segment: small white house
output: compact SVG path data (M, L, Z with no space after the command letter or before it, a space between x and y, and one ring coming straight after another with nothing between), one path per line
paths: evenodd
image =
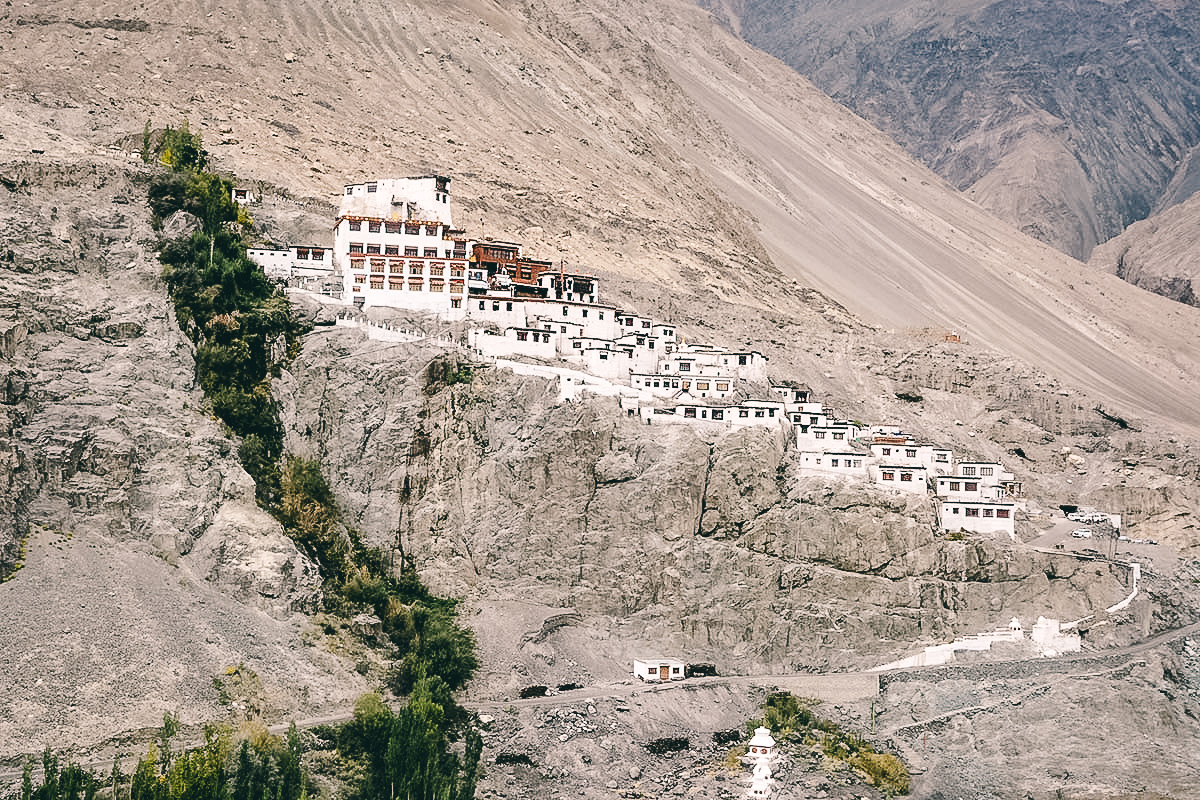
M939 512L942 531L965 531L977 533L1004 533L1012 536L1015 532L1015 518L1016 503L1004 500L980 501L939 499Z
M649 658L645 659L635 659L632 664L635 677L642 681L657 682L666 682L676 680L683 680L685 676L685 663L679 660L670 658Z

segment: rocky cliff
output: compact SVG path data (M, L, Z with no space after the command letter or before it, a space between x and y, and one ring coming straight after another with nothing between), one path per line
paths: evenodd
M1131 226L1125 232L1096 249L1088 263L1145 289L1191 305L1200 305L1200 235L1197 221L1200 217L1200 199L1193 197L1187 201Z
M47 744L63 747L159 722L164 711L179 710L188 718L217 718L227 714L211 681L228 666L243 663L262 674L269 706L295 708L308 701L295 680L305 674L321 694L346 697L359 682L348 667L310 652L294 652L304 621L293 612L313 605L320 578L274 520L255 506L253 484L238 462L235 445L210 415L195 384L191 345L178 330L162 284L144 199L146 171L113 158L82 159L71 164L30 158L0 165L5 280L0 302L0 402L0 555L7 582L0 584L0 692L21 700L0 712L0 753L26 752Z
M771 0L716 0L701 3L732 23L743 38L788 63L834 97L880 127L946 179L1025 232L1083 260L1095 246L1156 211L1183 200L1195 182L1188 164L1200 138L1199 16L1194 5L1148 1L1063 3L1044 0L918 4L860 2L794 3Z

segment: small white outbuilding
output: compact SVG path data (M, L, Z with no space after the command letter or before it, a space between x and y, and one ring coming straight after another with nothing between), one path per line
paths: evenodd
M635 677L642 681L657 682L665 682L685 679L685 665L683 661L671 658L648 658L646 659L635 659L633 663L633 669Z

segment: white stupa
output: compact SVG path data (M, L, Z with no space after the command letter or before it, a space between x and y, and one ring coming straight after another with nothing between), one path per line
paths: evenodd
M764 727L758 727L749 743L748 752L743 761L752 766L752 773L751 784L748 795L753 800L766 800L770 795L773 782L772 776L772 763L775 759L776 755L775 747L776 743L771 734L770 730Z

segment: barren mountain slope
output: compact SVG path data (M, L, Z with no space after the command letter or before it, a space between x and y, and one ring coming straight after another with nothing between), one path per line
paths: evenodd
M865 318L888 326L941 325L966 333L974 342L1008 350L1091 391L1101 402L1194 424L1200 416L1190 401L1196 361L1197 315L1124 287L1012 232L912 162L885 138L827 100L791 71L745 46L695 7L675 0L630 0L615 6L563 1L504 6L480 2L428 9L419 4L297 2L280 14L263 2L184 4L159 0L132 14L120 3L42 4L36 14L10 11L4 19L5 114L24 117L2 144L13 148L46 146L51 130L61 131L56 150L137 133L146 117L160 123L191 118L221 160L242 175L286 184L293 192L333 195L343 180L371 175L445 170L453 176L460 221L483 233L526 232L544 257L558 256L680 286L706 283L722 295L782 308L795 307L776 271L824 291Z
M1194 4L1134 0L1063 3L1052 0L962 0L921 3L860 0L785 2L778 0L707 0L701 3L727 17L745 39L784 60L832 95L883 128L938 173L1023 230L1085 260L1092 247L1153 212L1186 198L1197 182L1190 156L1200 141L1200 18Z
M1097 248L1089 261L1090 265L1118 275L1128 281L1160 294L1194 306L1200 305L1200 287L1196 283L1200 276L1200 197L1194 197L1185 202L1132 226L1119 236Z
M243 657L286 713L352 694L364 684L347 671L340 640L253 609L290 596L238 569L288 545L260 513L245 526L183 526L185 554L149 546L150 521L191 520L169 489L206 512L253 515L246 482L191 385L191 351L172 325L147 241L133 267L113 254L148 237L144 208L110 232L108 223L140 201L142 164L103 150L110 141L135 149L146 117L159 124L189 117L228 169L297 194L331 200L345 179L447 170L460 221L474 230L533 241L541 255L601 269L610 298L673 319L698 339L763 346L781 374L805 380L846 414L896 422L978 457L1001 458L1037 486L1034 506L1083 500L1135 510L1129 526L1162 524L1180 551L1196 545L1196 312L1093 272L1014 233L919 167L885 138L683 2L477 4L299 3L246 3L40 4L1 18L0 164L16 264L2 263L6 308L42 326L14 352L33 387L8 439L24 447L3 478L41 481L8 510L67 533L33 539L29 565L4 587L8 693L23 699L0 718L5 753L23 751L38 733L74 740L154 719L176 697L192 722L223 712L212 679ZM524 681L621 678L635 649L663 643L736 669L866 665L993 624L1004 613L1082 615L1126 595L1128 568L986 541L950 542L929 532L929 502L796 479L794 458L775 437L739 432L713 442L688 430L640 427L602 399L567 406L542 382L484 369L468 385L441 386L424 371L433 346L392 347L326 328L311 335L291 372L276 384L294 448L321 456L341 503L374 543L390 543L397 530L430 585L464 596L488 666L473 692L505 700ZM1135 604L1090 629L1089 644L1119 644L1196 619L1190 572L1174 578L1151 562ZM133 439L129 479L110 492L114 471L81 434L59 449L56 422ZM1085 751L1068 754L1073 771L1095 770L1093 785L1172 787L1187 765L1142 778ZM1177 676L1168 676L1145 713L1170 713L1175 743L1200 739ZM839 303L882 325L954 325L967 344L926 343L857 322ZM90 329L115 309L149 320L135 341L108 343ZM970 735L945 744L955 761L1003 724L965 719ZM1096 690L1096 719L1119 725L1118 684ZM99 163L114 172L105 190L59 171ZM95 600L84 610L64 603L65 586ZM94 528L110 518L135 530L123 538ZM105 230L62 258L60 242ZM208 479L163 468L200 462ZM910 405L895 393L913 386L929 399ZM997 793L1007 796L1002 766L989 765ZM1134 748L1149 761L1159 745L1150 737ZM146 384L122 377L142 370L162 375ZM935 703L914 695L905 698L916 714ZM108 665L84 691L81 677Z

